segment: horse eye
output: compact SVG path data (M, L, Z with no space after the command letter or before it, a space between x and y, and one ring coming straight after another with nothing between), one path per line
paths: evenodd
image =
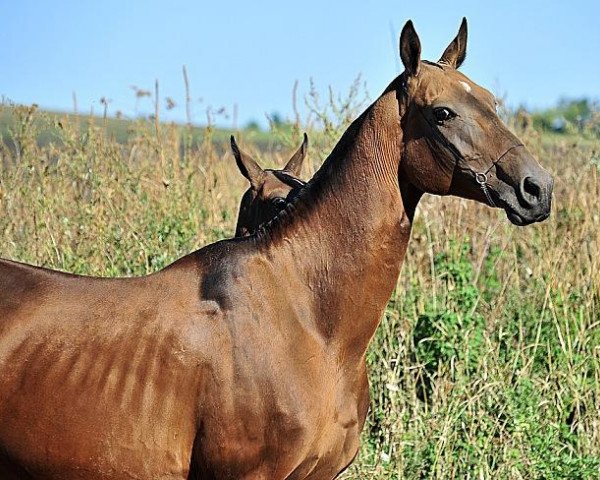
M440 125L444 122L453 118L457 115L451 110L445 107L438 107L433 110L433 114L439 126Z

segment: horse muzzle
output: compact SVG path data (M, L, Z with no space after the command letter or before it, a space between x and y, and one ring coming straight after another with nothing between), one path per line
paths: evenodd
M518 226L523 226L543 221L549 217L551 210L551 206L553 187L553 178L546 170L539 168L535 174L530 174L523 177L516 188L511 192L498 192L500 206L504 208L508 219L514 224Z

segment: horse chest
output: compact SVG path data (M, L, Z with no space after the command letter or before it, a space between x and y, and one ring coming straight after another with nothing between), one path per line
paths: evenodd
M314 405L312 411L319 414L312 417L311 428L307 429L303 444L311 447L303 453L302 462L286 479L333 479L350 464L358 452L360 436L367 414L369 402L368 382L365 365L361 364L358 370L352 374L339 378L334 382L320 386L325 393L318 404Z
M332 381L327 382L319 378L318 385L310 381L311 388L300 389L287 385L247 392L234 411L225 408L214 422L205 422L200 448L196 453L197 460L203 465L201 478L265 478L277 480L332 479L350 463L358 451L360 432L364 423L368 402L368 391L366 379L349 382Z
M360 432L363 422L357 414L356 408L343 412L337 412L336 416L328 421L323 421L318 427L318 441L314 443L311 449L305 453L301 463L286 479L334 479L352 460L358 452ZM310 437L305 440L310 441Z

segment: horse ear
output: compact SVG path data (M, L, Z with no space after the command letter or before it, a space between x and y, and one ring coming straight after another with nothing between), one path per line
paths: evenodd
M464 61L466 56L467 36L467 21L465 17L463 17L457 36L453 40L446 49L442 55L438 63L444 63L451 66L456 69L460 67Z
M308 149L308 137L305 132L303 136L303 141L300 147L296 152L291 158L285 166L283 170L287 171L296 177L299 177L301 173L303 163L306 157Z
M244 177L249 180L253 189L259 189L264 179L265 174L263 170L251 156L240 150L233 135L231 137L231 148L238 167Z
M418 75L420 64L421 46L419 38L414 28L412 21L407 21L402 30L400 38L400 57L409 75L414 76Z

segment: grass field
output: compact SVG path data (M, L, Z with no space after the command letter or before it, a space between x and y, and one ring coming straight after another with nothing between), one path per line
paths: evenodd
M531 150L555 175L555 198L550 220L524 229L512 226L500 211L458 199L426 197L419 206L408 254L399 282L368 354L371 379L372 405L360 455L343 479L441 479L586 479L600 476L600 227L600 141L580 136L552 136L529 130L521 136ZM141 121L129 123L127 138L116 138L101 120L37 114L24 107L4 107L3 114L13 117L0 148L0 256L81 274L110 276L141 275L158 270L183 255L233 233L239 198L246 186L223 140L209 131L198 137L184 127ZM280 165L301 139L297 130L274 131L269 148L253 146L256 138L242 132L240 143L268 165ZM346 110L311 135L309 176L321 163L351 116ZM50 129L52 133L40 147L37 139Z

